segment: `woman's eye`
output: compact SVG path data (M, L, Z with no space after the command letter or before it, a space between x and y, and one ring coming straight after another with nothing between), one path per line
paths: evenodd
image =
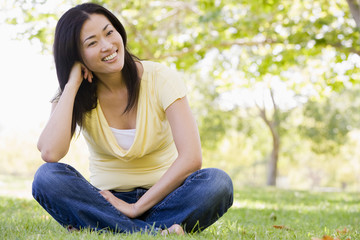
M95 44L97 42L94 41L92 42L90 42L88 46L91 46Z
M113 30L110 30L107 34L107 36L112 34L113 32Z

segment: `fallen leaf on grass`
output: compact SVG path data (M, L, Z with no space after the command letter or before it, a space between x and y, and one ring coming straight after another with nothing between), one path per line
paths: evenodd
M284 225L273 225L274 228L281 229L289 230L290 228Z
M322 238L312 237L311 240L341 240L338 238L334 238L330 236L326 235L325 234Z
M345 234L349 232L349 230L345 227L344 226L343 230L338 230L337 228L336 232L337 230L337 233L341 234Z

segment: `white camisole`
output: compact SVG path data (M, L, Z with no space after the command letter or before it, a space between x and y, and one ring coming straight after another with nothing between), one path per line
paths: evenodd
M116 139L119 146L125 150L128 150L132 145L134 141L136 129L121 129L111 128L110 126L110 128L114 135Z

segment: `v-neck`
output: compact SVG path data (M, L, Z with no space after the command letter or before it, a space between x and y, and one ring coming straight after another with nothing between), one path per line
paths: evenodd
M140 99L141 95L139 93L139 100L138 98L137 108L135 128L135 136L134 141L130 148L127 150L126 150L122 148L118 145L115 137L111 130L106 118L104 114L99 100L97 100L97 103L99 112L101 119L101 123L102 121L105 125L103 128L106 137L111 139L111 143L116 143L116 147L122 151L123 153L126 152L126 153L130 152L133 147L136 143L137 138L138 134L139 130L138 132L139 125L138 123L140 116L141 109L140 108Z
M103 127L103 131L105 135L106 138L109 139L109 143L110 143L115 154L116 153L118 152L115 150L120 150L121 154L117 154L124 156L131 152L134 147L137 143L137 139L139 134L139 128L142 126L139 123L141 116L142 109L140 108L142 107L140 103L142 99L142 95L141 93L142 89L141 85L146 75L145 72L145 67L142 63L143 69L142 80L141 78L139 93L137 103L137 108L135 126L135 137L133 142L129 149L126 150L119 146L115 137L111 130L110 126L106 118L101 106L99 99L97 99L97 106L99 114L100 120L105 126Z

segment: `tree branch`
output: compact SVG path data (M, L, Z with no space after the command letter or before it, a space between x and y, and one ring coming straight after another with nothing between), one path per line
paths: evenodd
M260 42L246 42L242 40L231 41L227 42L222 42L218 44L209 44L207 45L207 49L216 48L226 48L230 47L234 45L243 46L255 46L267 44L282 43L284 42L276 42L270 39L264 41ZM196 45L191 46L193 47L187 48L183 48L183 50L175 52L175 51L170 54L165 54L158 57L155 59L165 59L169 57L181 57L191 53L195 53L196 51Z
M226 42L222 42L218 44L209 44L207 45L207 49L215 48L219 48L222 49L230 47L234 45L243 46L256 46L268 44L284 44L284 42L278 41L276 41L272 39L266 39L265 41L257 42L247 42L243 40L230 41ZM183 48L182 50L178 51L173 51L172 53L160 55L161 56L154 58L159 60L161 59L165 59L171 57L175 57L179 58L184 56L188 54L192 54L197 52L196 48L196 44L191 47L187 48ZM342 46L341 43L326 43L328 44L324 44L324 45L333 47L340 50L344 50L343 44ZM352 53L354 53L360 56L360 51L353 48L344 48L347 50Z
M270 94L272 101L273 106L275 111L277 111L277 106L274 98L274 94L272 88L269 88Z
M134 35L140 39L139 43L140 45L144 50L146 56L144 57L148 59L154 58L152 51L151 51L147 45L145 45L143 41L142 42L143 37L139 32L135 26L130 22L126 19L123 18L122 20L130 27Z
M266 114L266 110L264 105L264 107L260 107L258 104L258 103L255 102L255 104L258 110L259 110L259 114L262 119L263 119L266 124L267 125L268 125L270 129L272 128L272 124L270 120L268 118Z
M274 127L278 127L279 123L278 108L274 97L274 93L272 89L273 88L269 88L271 98L273 107L274 109L273 119L272 124L273 122Z

